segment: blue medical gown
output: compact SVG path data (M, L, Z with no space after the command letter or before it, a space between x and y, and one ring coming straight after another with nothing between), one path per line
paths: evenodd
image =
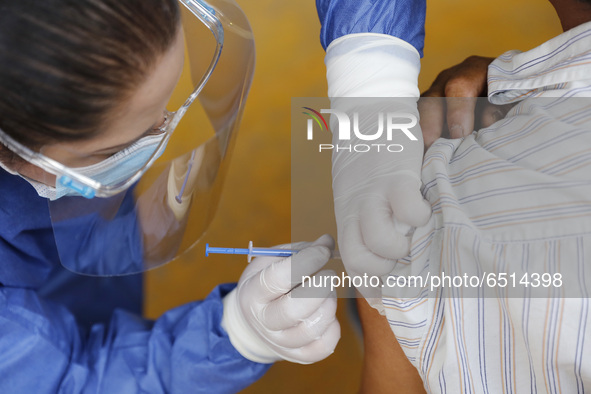
M73 274L61 267L52 233L47 201L39 197L27 182L0 169L0 393L65 393L88 392L123 393L233 393L247 386L263 375L270 365L255 363L245 359L233 348L226 333L220 326L222 314L222 298L234 285L220 285L204 300L187 304L166 312L156 322L140 318L142 303L142 275L101 278L87 277Z
M426 11L426 0L316 0L317 11L321 24L320 40L324 50L334 40L347 34L364 33L377 33L391 35L401 39L413 45L422 58L425 32L424 26Z

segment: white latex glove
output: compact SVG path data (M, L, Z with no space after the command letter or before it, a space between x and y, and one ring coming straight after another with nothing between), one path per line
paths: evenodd
M311 276L321 268L329 259L331 251L334 247L334 241L329 235L324 235L314 242L280 246L284 248L302 249L295 258L256 257L244 271L235 289L223 298L224 307L222 325L227 332L233 346L246 358L254 362L267 363L282 360L303 364L307 364L322 360L332 354L340 337L340 326L335 316L337 303L336 294L328 289L315 289L314 298L308 297L310 289L299 286L303 276ZM320 276L335 274L327 270L315 274ZM292 272L292 259L296 263Z
M392 140L387 140L385 130L380 140L359 140L352 131L350 140L339 140L337 118L333 115L330 120L333 133L333 144L341 149L333 149L333 190L339 247L343 261L349 275L369 275L382 276L391 272L397 259L405 257L409 253L411 228L424 225L430 217L431 207L422 197L420 176L423 154L422 133L418 124L410 130L416 139L412 141L401 131L394 133ZM326 63L331 108L350 114L354 112L359 112L359 130L366 135L375 132L379 113L395 112L411 114L419 118L416 102L419 96L417 79L420 66L420 54L409 44L392 36L368 33L348 35L336 40L327 48ZM398 144L404 147L402 152L390 152L384 149L361 153L342 149L357 144ZM383 306L381 302L381 287L371 288L358 288L371 305L383 313ZM392 97L404 99L377 100L376 97Z

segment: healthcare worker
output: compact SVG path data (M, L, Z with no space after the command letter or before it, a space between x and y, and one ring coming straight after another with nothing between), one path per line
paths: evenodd
M291 282L291 259L257 258L246 268L237 286L221 284L205 299L166 312L156 321L141 319L142 272L171 261L195 244L208 226L215 209L253 72L254 50L251 30L242 12L232 0L51 0L0 0L0 346L0 393L148 392L153 393L235 393L261 376L272 362L283 359L301 363L317 362L332 353L341 334L335 315L336 298L328 292L304 298L297 281ZM333 240L323 236L313 244L291 245L300 250L295 275L311 275L328 261Z

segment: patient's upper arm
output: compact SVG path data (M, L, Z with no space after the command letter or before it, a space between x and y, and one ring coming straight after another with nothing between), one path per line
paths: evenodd
M394 335L385 317L381 315L374 309L370 307L364 298L357 298L357 304L364 334L364 362L361 387L360 393L376 394L387 393L424 393L423 383L415 367L409 362Z

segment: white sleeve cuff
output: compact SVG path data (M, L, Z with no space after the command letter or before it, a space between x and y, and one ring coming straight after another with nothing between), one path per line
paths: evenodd
M332 42L327 49L325 59L327 69L328 97L419 97L418 78L420 67L420 56L417 50L410 44L398 38L389 35L373 33L348 34Z

